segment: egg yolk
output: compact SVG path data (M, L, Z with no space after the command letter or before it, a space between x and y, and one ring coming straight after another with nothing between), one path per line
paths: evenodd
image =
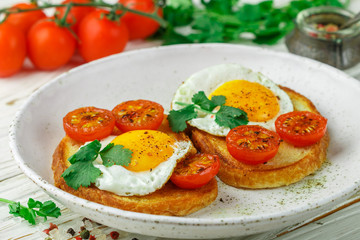
M225 105L230 106L241 109L247 113L249 121L256 122L263 122L271 119L275 117L278 113L280 109L279 103L277 98L271 90L258 83L254 82L250 82L245 80L233 80L223 84L210 94L209 99L213 96L222 95L226 97L226 101Z
M174 151L173 146L176 140L165 133L153 130L136 130L127 132L116 137L112 142L116 145L122 145L133 152L131 161L129 166L123 166L130 171L137 172L150 170L154 168L166 160L173 155Z

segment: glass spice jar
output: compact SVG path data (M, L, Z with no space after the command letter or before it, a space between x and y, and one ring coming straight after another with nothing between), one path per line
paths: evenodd
M323 6L325 7L319 7L311 8L301 11L296 17L294 30L285 38L286 45L289 51L293 53L320 61L341 69L346 69L351 67L360 62L360 23L357 23L347 28L339 29L340 26L356 14L344 9L335 7Z

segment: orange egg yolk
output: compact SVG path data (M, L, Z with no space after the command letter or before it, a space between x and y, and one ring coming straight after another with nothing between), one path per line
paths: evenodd
M122 145L133 152L131 161L129 166L123 166L130 171L137 172L150 170L154 168L166 160L173 155L174 151L173 146L176 140L165 133L153 130L136 130L127 132L116 137L112 142L116 145Z
M267 121L275 117L278 113L280 109L279 103L277 98L271 90L258 83L246 81L247 80L233 80L223 84L210 94L209 99L213 96L222 95L226 97L226 101L225 105L230 106L241 109L247 113L249 121L256 122L262 122Z

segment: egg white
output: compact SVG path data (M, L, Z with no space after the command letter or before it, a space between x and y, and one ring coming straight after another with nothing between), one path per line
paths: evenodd
M255 72L250 69L241 66L237 64L221 64L204 69L190 76L177 90L172 101L172 107L175 111L184 107L175 102L179 102L191 104L193 95L200 91L204 91L208 97L213 91L226 82L234 80L245 80L258 83L266 87L272 91L274 95L278 97L280 109L277 115L273 118L265 122L249 122L248 125L259 125L271 130L275 130L275 119L282 114L293 111L293 105L288 95L282 90L271 80L259 72ZM216 136L226 136L231 128L220 126L215 122L215 117L211 114L198 111L198 117L187 122L192 126Z
M102 172L102 175L96 179L95 186L102 190L109 191L121 196L147 195L161 188L169 179L178 161L183 158L190 149L191 143L188 141L178 141L173 145L174 153L168 160L161 163L156 167L149 171L135 172L130 171L119 165L114 165L110 167L105 167L99 157L93 162L94 166ZM114 135L100 141L103 148L114 139Z

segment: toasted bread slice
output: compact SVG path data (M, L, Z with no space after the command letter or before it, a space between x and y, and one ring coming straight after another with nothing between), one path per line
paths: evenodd
M187 215L201 209L210 204L216 199L218 191L216 178L212 179L208 184L200 188L191 190L181 189L177 187L169 181L160 189L148 195L142 196L120 196L107 191L101 190L94 186L86 187L80 187L77 191L67 185L61 175L71 164L66 160L76 152L83 143L74 140L67 136L62 139L62 140L56 149L53 155L52 169L54 174L55 185L61 189L72 194L85 199L102 204L113 207L129 211L160 215L167 215L182 216ZM169 127L167 120L165 118L159 130L167 133L178 140L190 140L184 133L177 134L172 132ZM197 152L193 145L189 155ZM113 132L119 133L117 129Z
M202 152L219 155L221 164L218 176L223 182L231 186L242 188L249 188L253 189L262 188L273 188L288 185L296 182L319 169L322 164L326 159L326 152L329 141L329 136L327 132L318 144L302 148L298 148L284 142L281 143L278 153L275 157L264 164L250 165L242 163L231 156L227 149L225 137L217 137L192 127L191 132L191 138L196 148ZM291 98L295 110L305 111L318 112L314 105L310 100L298 93L286 87L281 87Z

